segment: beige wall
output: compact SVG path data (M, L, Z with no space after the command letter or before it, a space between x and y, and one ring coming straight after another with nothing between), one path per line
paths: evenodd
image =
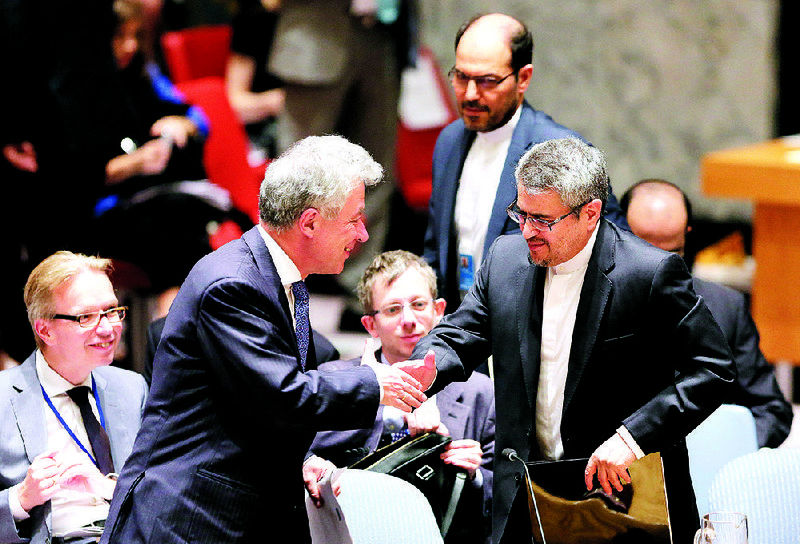
M699 159L708 151L761 141L772 137L775 88L774 46L778 9L778 0L549 0L466 2L462 0L421 0L422 40L435 51L445 71L454 63L453 40L458 25L477 11L500 11L522 18L530 28L535 39L534 82L527 96L531 103L568 127L573 128L607 153L614 192L618 195L642 177L663 177L682 186L694 201L698 215L717 219L748 218L750 203L703 198L699 186Z

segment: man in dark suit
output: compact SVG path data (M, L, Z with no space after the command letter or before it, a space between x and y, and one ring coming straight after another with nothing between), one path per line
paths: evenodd
M269 165L260 192L260 224L197 263L172 303L155 357L150 396L132 454L121 472L102 542L251 542L269 539L277 527L297 543L310 540L302 483L316 499L320 497L317 482L330 465L304 460L316 431L363 426L373 422L380 402L409 412L424 401L419 382L398 367L374 364L337 372L317 371L308 315L308 293L302 280L310 273L338 273L357 242L368 237L364 224L364 186L379 183L383 170L363 149L336 135L302 139Z
M431 392L454 380L463 379L491 354L498 398L496 448L504 453L513 449L522 460L589 458L584 474L587 490L596 479L606 493L630 480L626 469L636 459L651 452L662 453L674 541L690 541L698 524L684 437L719 405L736 377L728 345L704 303L692 292L691 279L681 258L656 249L601 217L609 189L604 154L574 138L539 143L524 155L517 168L518 196L508 212L520 225L522 236L502 236L494 243L462 305L417 343L414 359L433 349L438 371ZM519 542L530 537L531 526L523 493L516 494L523 480L521 464L504 455L496 459L493 498L493 542Z
M523 97L533 78L533 37L524 24L507 15L495 13L475 17L462 25L456 36L456 62L450 73L460 118L446 127L440 134L434 151L428 228L425 235L424 258L436 269L440 295L447 300L449 311L454 311L472 282L482 260L495 238L503 234L519 232L518 226L509 219L505 209L516 196L514 169L522 154L534 144L551 139L582 136L557 123L545 113L534 109ZM612 220L624 226L624 217L619 212L615 197L611 194L608 209Z
M785 398L778 385L773 368L765 359L759 347L759 334L749 310L744 295L730 288L694 277L693 282L695 290L705 301L724 334L731 348L738 373L735 388L725 402L748 407L755 419L759 447L778 447L787 437L791 429L793 414L791 405ZM684 192L672 183L658 179L645 179L634 184L622 197L621 204L633 233L657 247L684 256L687 235L691 230L691 204Z
M340 466L348 466L364 456L406 434L415 435L430 429L453 438L446 448L444 461L467 471L471 480L460 500L458 512L447 534L447 542L484 542L489 537L495 416L493 384L487 375L475 373L465 382L456 382L449 385L412 414L404 414L389 407L381 407L373 423L365 428L348 431L327 431L318 433L312 445L312 452ZM358 295L364 311L362 323L372 337L381 340L381 349L374 355L379 362L389 365L408 360L418 340L432 329L444 313L445 301L437 296L436 277L431 267L422 258L405 251L397 250L379 254L367 268L358 285ZM362 364L362 357L351 360L327 363L320 368L350 368ZM405 421L407 429L398 423Z
M131 450L140 422L147 394L146 384L139 374L109 366L121 336L125 309L120 307L109 278L112 264L108 260L65 252L59 252L47 258L31 272L25 288L25 301L38 349L19 366L0 372L0 433L3 437L0 455L0 542L62 543L73 536L75 544L95 541L108 512L108 506L115 484L115 469L120 469Z

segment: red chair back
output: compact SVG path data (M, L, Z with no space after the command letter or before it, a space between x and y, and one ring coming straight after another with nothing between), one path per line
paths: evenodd
M261 181L263 180L266 164L250 165L248 161L249 142L243 126L228 101L223 80L218 77L209 77L201 79L183 82L175 85L189 103L199 106L207 115L210 125L210 132L204 147L204 164L208 177L212 182L229 191L234 205L249 216L255 224L258 220L258 195Z
M161 38L162 48L172 81L177 84L189 80L212 76L224 77L229 54L232 31L228 24L202 26L164 33Z

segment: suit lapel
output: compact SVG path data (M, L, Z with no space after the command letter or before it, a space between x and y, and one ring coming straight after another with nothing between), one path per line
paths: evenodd
M541 339L543 304L543 289L546 272L543 268L532 265L521 269L517 284L519 288L511 291L530 295L517 297L518 334L520 341L520 359L529 406L532 414L535 404L538 387L541 351Z
M461 437L465 436L466 425L469 418L469 411L470 407L466 406L463 401L463 389L459 388L460 394L453 394L454 388L449 387L444 389L436 394L436 403L440 413L441 422L447 427L451 437Z
M282 315L285 327L295 335L288 299L269 251L256 226L245 233L242 238L249 248L265 284L263 291L270 297L276 294L283 310ZM311 356L314 352L312 334L309 327L309 354L306 362L312 361ZM298 364L300 367L300 355L296 335L293 345ZM316 367L315 357L312 364Z
M607 274L614 266L614 250L615 236L613 230L601 219L596 243L586 271L579 301L570 354L570 358L564 400L563 411L566 411L579 382L596 342L601 321L605 312L612 284Z
M45 404L35 367L35 355L31 355L22 365L16 381L12 385L13 391L11 397L11 404L24 445L28 459L32 463L35 457L47 449L47 437L46 424L44 412Z
M533 142L533 130L535 123L533 109L524 101L519 121L513 132L494 202L487 231L483 254L485 255L494 240L506 231L506 224L510 220L505 210L516 197L516 183L514 174L517 165L522 156L531 146Z

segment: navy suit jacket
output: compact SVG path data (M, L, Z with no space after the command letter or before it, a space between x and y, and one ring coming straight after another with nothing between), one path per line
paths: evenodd
M434 150L432 172L432 192L429 203L429 218L425 236L423 257L436 271L440 297L447 299L449 312L455 310L460 302L457 280L457 271L452 269L457 261L457 247L454 222L456 196L465 159L477 133L465 127L463 120L458 119L443 129L438 138ZM522 155L535 144L554 139L575 137L585 141L580 134L557 123L546 113L533 109L527 101L523 101L520 119L514 130L504 165L493 206L484 244L484 256L496 237L505 234L519 234L519 226L509 218L505 210L516 197L516 182L513 174ZM628 224L620 211L615 198L611 194L606 207L609 218L626 228Z
M645 453L661 452L664 463L675 542L689 541L698 522L689 472L685 436L721 404L736 376L727 342L703 301L692 291L691 278L681 258L655 248L603 219L584 279L572 339L561 428L565 459L587 458L623 424ZM501 452L511 447L524 460L541 460L535 433L534 414L538 388L542 321L542 296L546 269L531 264L526 241L520 236L501 236L492 247L463 303L418 343L411 358L422 358L429 348L435 350L438 372L433 390L455 380L461 380L493 353L496 393L502 401L497 410L496 448ZM493 500L493 540L499 542L522 477L520 465L502 456L496 458Z
M289 524L297 542L308 537L308 523L289 523L293 519L305 519L304 496L301 468L316 431L370 425L379 406L379 385L373 371L365 366L336 372L317 371L313 349L309 353L306 373L302 371L288 300L268 250L256 227L199 261L185 281L169 311L154 362L151 389L142 424L130 457L120 475L102 541L129 544L139 542L168 543L172 542L223 543L262 541L276 528Z
M777 383L773 367L765 359L759 347L760 337L747 305L744 295L733 289L697 278L693 278L694 288L698 295L702 296L723 332L731 348L738 375L735 388L726 402L746 407L750 410L755 419L759 447L778 447L787 437L791 429L793 414L792 406L785 398Z
M24 480L28 468L36 456L47 451L47 436L45 414L47 408L41 389L35 363L35 355L31 355L22 365L0 372L0 408L2 412L0 423L0 435L2 439L0 450L0 535L0 542L9 543L29 541L34 544L49 544L51 536L51 505L49 501L31 510L29 519L17 525L14 520L9 507L9 488ZM130 453L139 426L147 395L147 386L140 374L113 367L99 367L92 371L104 416L115 468L119 470Z

